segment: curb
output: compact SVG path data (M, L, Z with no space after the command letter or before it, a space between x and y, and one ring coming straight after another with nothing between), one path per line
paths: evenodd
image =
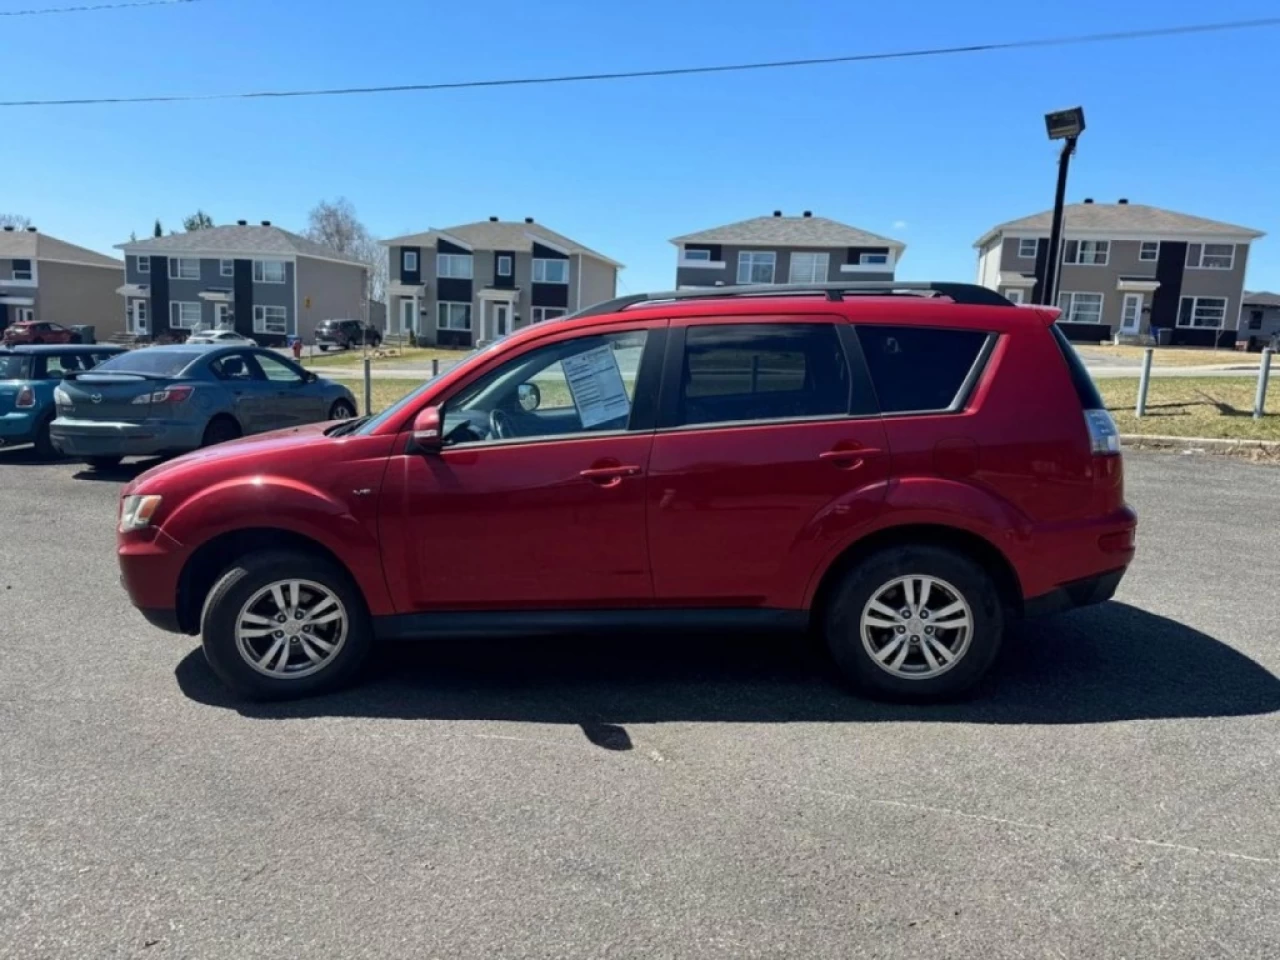
M1122 445L1138 447L1142 446L1199 448L1226 452L1240 450L1259 450L1271 453L1280 453L1280 441L1189 437L1162 435L1143 435L1123 434L1119 436Z

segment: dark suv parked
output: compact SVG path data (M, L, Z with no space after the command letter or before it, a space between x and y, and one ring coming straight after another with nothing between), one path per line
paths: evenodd
M376 347L380 345L382 338L380 331L372 325L356 320L331 319L322 321L316 329L315 340L316 344L322 352L331 348L346 349L354 346L367 344Z
M726 630L813 628L847 676L864 690L924 700L970 689L994 662L1008 620L1111 598L1134 554L1135 514L1125 503L1118 433L1087 373L1047 307L1020 308L992 291L966 284L854 284L727 288L628 297L517 331L467 359L373 418L306 427L220 446L145 473L122 491L118 549L124 585L151 623L202 637L214 672L242 695L283 698L326 690L353 678L375 642L446 635L600 633L714 626Z

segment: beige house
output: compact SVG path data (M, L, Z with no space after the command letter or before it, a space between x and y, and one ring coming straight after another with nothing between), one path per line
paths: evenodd
M1244 294L1244 280L1251 243L1265 234L1253 229L1129 202L1125 198L1112 205L1087 200L1065 207L1061 263L1054 301L1064 312L1058 324L1070 338L1089 341L1107 340L1116 335L1145 339L1157 330L1169 330L1173 344L1230 346L1234 342ZM997 225L977 240L979 283L1019 303L1038 303L1046 274L1052 213L1047 211Z
M123 270L123 262L41 233L35 229L6 226L0 232L0 330L15 322L36 320L68 326L84 324L94 326L97 339L104 339L124 329L124 318L116 292Z
M387 334L414 334L423 343L462 347L487 343L523 326L556 318L615 296L618 273L623 265L526 217L522 223L491 217L485 221L437 229L386 240L390 267L387 306Z

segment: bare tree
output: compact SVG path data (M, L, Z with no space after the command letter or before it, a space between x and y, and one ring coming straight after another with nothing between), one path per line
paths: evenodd
M212 228L214 224L211 217L200 208L193 214L183 219L183 223L184 231L189 232Z
M0 213L0 228L10 226L16 229L24 230L32 225L30 218L19 214Z
M321 201L310 211L305 235L310 239L326 246L341 254L359 259L368 265L368 300L381 302L385 297L389 271L387 254L359 219L353 204L343 196L333 201Z

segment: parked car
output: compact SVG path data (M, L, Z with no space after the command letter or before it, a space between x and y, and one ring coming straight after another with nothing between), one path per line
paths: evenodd
M170 455L222 443L249 434L356 416L354 395L343 385L319 378L267 349L185 344L135 350L113 358L90 372L68 374L55 392L57 415L50 428L52 444L65 454L84 460L94 468L110 468L126 456Z
M117 548L125 587L149 622L201 638L212 669L239 694L266 699L316 693L352 679L375 641L449 634L524 634L702 627L817 629L848 678L871 693L922 700L953 696L973 687L991 666L1009 619L1111 598L1133 556L1136 515L1126 504L1117 431L1083 365L1056 325L1057 309L1019 309L992 291L966 284L855 284L806 287L744 287L627 297L521 330L472 356L375 417L244 440L149 471L123 489Z
M189 344L209 344L258 346L257 341L234 330L217 329L219 330L200 330L192 333L185 342Z
M44 346L15 345L0 348L0 447L34 444L36 455L44 460L54 457L57 453L50 440L50 425L55 416L54 391L66 373L91 369L112 356L122 352L123 348L109 345L79 346L72 345Z
M317 347L323 352L331 348L346 349L355 346L367 344L377 348L382 342L381 332L374 326L358 320L336 319L322 320L316 329L315 340Z
M59 324L41 321L22 321L11 324L4 329L2 338L5 345L27 344L31 345L54 344L69 344L79 342L80 338L76 332Z

